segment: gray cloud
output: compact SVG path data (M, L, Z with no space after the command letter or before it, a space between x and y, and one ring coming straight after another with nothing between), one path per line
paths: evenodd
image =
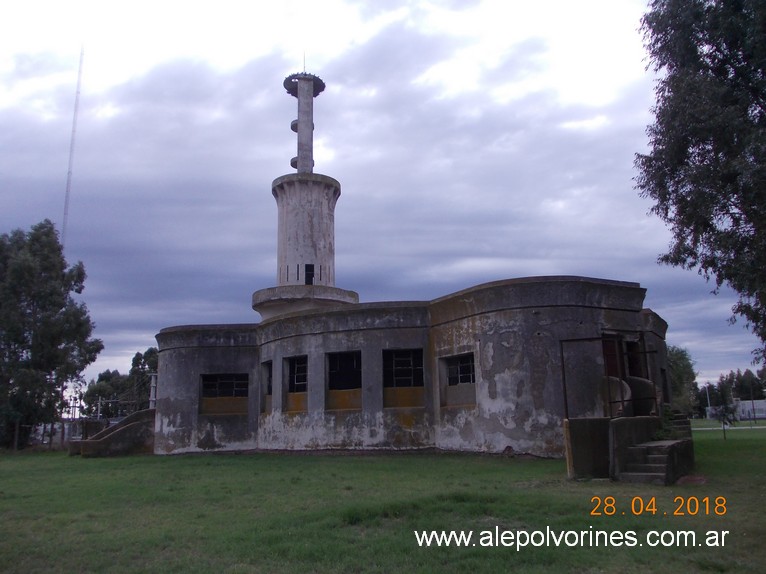
M551 92L534 93L503 103L492 98L491 87L522 77L535 66L543 44L535 40L514 47L493 70L484 72L481 90L445 97L439 88L416 81L430 66L454 54L455 42L397 24L316 71L329 87L315 102L316 139L318 147L317 171L339 179L344 190L336 211L337 286L358 291L363 301L434 298L484 281L524 275L574 274L640 282L648 290L647 304L670 321L669 343L688 347L704 377L747 366L755 339L740 327L726 324L734 298L727 290L715 298L703 280L690 272L660 267L654 262L670 237L632 188L633 154L643 148L652 88L650 78L628 87L606 106L565 105ZM132 354L154 344L153 336L161 327L190 323L255 322L258 316L249 307L251 291L275 284L276 208L270 192L271 180L288 172L296 141L288 126L295 114L295 100L285 94L280 82L293 70L278 56L254 60L239 69L222 73L200 62L174 60L102 93L83 91L67 243L67 258L84 262L89 275L84 296L107 348L90 374L106 368L128 369ZM73 93L57 87L47 117L18 108L0 110L0 188L3 196L2 231L29 226L46 217L61 223ZM56 61L40 55L16 63L16 77L27 77Z

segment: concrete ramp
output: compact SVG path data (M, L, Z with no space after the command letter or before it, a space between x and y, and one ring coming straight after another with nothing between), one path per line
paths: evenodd
M71 441L69 447L69 455L78 455L85 457L95 457L116 456L132 454L153 454L154 446L154 429L155 409L148 409L131 414L118 423L101 431L88 440Z

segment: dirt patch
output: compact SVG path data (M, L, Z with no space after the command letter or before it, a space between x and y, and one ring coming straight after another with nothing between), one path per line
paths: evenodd
M675 483L679 485L690 484L706 484L707 480L705 476L699 475L687 475L680 478Z

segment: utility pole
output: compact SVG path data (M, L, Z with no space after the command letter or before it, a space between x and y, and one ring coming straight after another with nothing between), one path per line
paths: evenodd
M74 108L72 127L70 142L67 177L66 184L64 211L61 238L62 250L64 249L66 241L70 198L74 153L79 104L84 54L84 45L80 53L77 83Z

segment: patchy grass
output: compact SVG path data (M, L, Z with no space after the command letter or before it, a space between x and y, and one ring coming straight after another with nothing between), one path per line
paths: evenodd
M0 454L0 568L5 572L175 572L284 573L433 572L682 572L761 572L765 560L766 522L763 518L766 432L743 430L728 434L725 442L719 432L694 433L699 474L705 477L706 483L662 487L594 481L567 482L563 461L511 459L491 456L438 454L390 454L353 456L260 454L82 459L58 453ZM479 533L502 531L565 530L591 531L634 531L640 544L651 530L730 531L723 547L567 547L482 547ZM473 547L418 547L414 530L474 530ZM711 500L709 514L673 516L678 497ZM591 516L595 497L616 499L614 516ZM630 505L647 504L654 496L657 512L634 516ZM715 516L714 499L726 496L726 515Z
M714 419L691 419L692 430L713 429L721 430L721 423ZM747 419L738 422L730 428L766 428L766 420L760 419L753 421Z

